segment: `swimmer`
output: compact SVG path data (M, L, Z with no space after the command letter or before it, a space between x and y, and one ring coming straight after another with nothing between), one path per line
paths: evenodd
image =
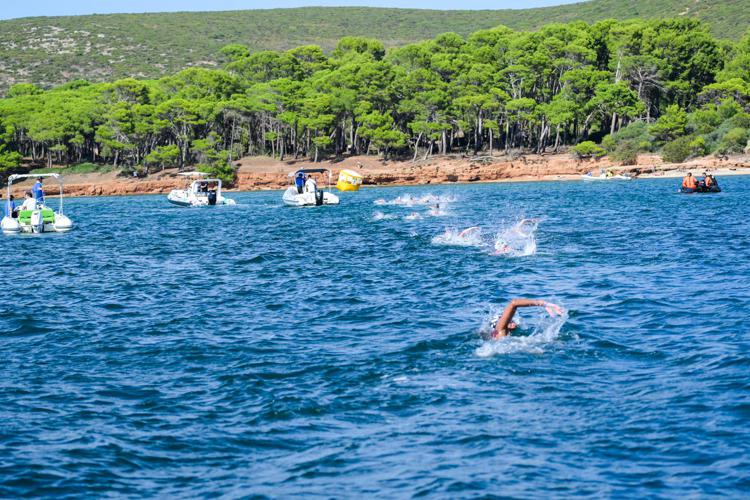
M466 238L476 233L477 234L479 233L480 229L478 226L474 226L466 229L460 232L458 236L460 237L458 238Z
M544 307L548 314L552 317L557 316L561 316L563 312L561 307L555 304L543 300L531 299L514 299L508 305L501 316L496 322L493 329L492 338L496 340L509 335L509 333L517 328L517 324L512 321L517 309L521 307Z
M436 205L431 208L429 213L430 213L431 216L438 216L442 215L440 208L440 204L438 202Z
M404 217L405 220L415 220L420 219L422 218L420 214L416 212L412 212L412 213Z
M541 220L537 218L533 218L529 219L523 219L516 224L511 228L505 231L495 242L495 255L500 255L509 254L515 251L513 243L518 243L517 239L527 240L532 237L536 228Z

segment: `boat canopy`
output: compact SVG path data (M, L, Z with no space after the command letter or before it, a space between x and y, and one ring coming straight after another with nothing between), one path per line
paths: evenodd
M12 182L18 179L34 178L45 177L51 177L57 179L58 181L62 180L60 174L56 173L41 173L37 174L12 174L8 179L9 182Z
M216 183L220 185L222 184L222 183L221 179L215 178L205 178L207 179L202 179L194 181L193 182L192 184L209 183Z
M60 190L59 195L60 204L59 213L63 215L63 177L57 173L40 173L38 174L13 174L8 177L8 182L7 191L8 199L10 199L11 193L11 187L14 181L21 179L36 178L53 178L58 181Z
M289 174L289 177L295 176L300 173L306 174L309 173L326 173L326 172L330 173L330 170L325 168L318 168L316 169L301 169Z

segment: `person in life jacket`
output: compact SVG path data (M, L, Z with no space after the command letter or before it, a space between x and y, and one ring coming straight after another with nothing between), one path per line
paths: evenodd
M555 304L543 300L533 299L514 299L508 305L500 317L496 321L493 329L492 338L496 340L509 335L514 330L517 328L517 324L513 322L513 318L518 308L525 307L544 307L547 312L550 316L561 316L563 312L561 307Z
M44 178L39 177L35 183L32 188L32 192L37 204L42 206L44 203L44 192L42 183Z
M706 189L710 190L715 188L719 186L714 176L704 172L704 184L706 188Z
M304 190L304 186L306 181L305 174L302 172L298 172L296 177L295 179L295 183L298 193L298 194L302 194Z
M688 172L688 174L683 178L682 187L684 189L691 190L695 190L698 188L698 184L696 180L692 175L692 173Z

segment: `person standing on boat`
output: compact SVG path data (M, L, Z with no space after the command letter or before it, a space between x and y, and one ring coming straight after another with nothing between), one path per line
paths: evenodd
M298 193L298 194L302 194L304 191L304 187L306 182L306 178L304 173L299 171L295 179L295 183Z
M311 176L306 180L305 185L305 191L317 194L317 184L314 178Z
M517 328L517 324L513 322L513 318L518 308L525 307L544 307L550 316L561 316L563 312L561 307L555 304L543 300L533 299L514 299L508 305L502 314L496 322L493 329L492 338L496 340L509 335L514 330Z
M10 195L9 199L6 202L4 206L4 213L6 217L8 217L12 218L16 217L16 209L15 205L14 196Z
M35 183L32 188L32 192L36 201L36 203L40 206L44 204L44 192L42 183L44 178L39 177Z

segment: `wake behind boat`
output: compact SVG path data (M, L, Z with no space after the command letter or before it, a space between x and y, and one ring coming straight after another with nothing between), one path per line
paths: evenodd
M63 177L55 172L46 174L15 174L8 177L7 200L5 204L5 215L0 223L4 234L8 234L56 232L67 232L73 228L73 223L63 212ZM39 182L35 186L33 196L29 194L21 207L15 209L11 196L11 187L14 181L28 178L38 178ZM59 210L56 212L45 204L43 191L41 185L41 178L53 178L58 181L60 188L60 197Z
M290 177L294 177L294 184L285 191L282 198L284 203L288 206L302 207L307 206L338 205L340 201L338 196L331 192L331 172L327 169L322 168L318 169L302 169L289 174ZM317 183L313 177L308 174L327 174L328 180L327 192L318 188Z
M171 191L167 197L168 201L173 204L184 207L194 207L224 205L236 205L235 201L222 195L222 181L217 178L206 178L209 174L201 172L187 172L177 174L189 179L196 176L198 179L189 184L185 189L176 189Z

